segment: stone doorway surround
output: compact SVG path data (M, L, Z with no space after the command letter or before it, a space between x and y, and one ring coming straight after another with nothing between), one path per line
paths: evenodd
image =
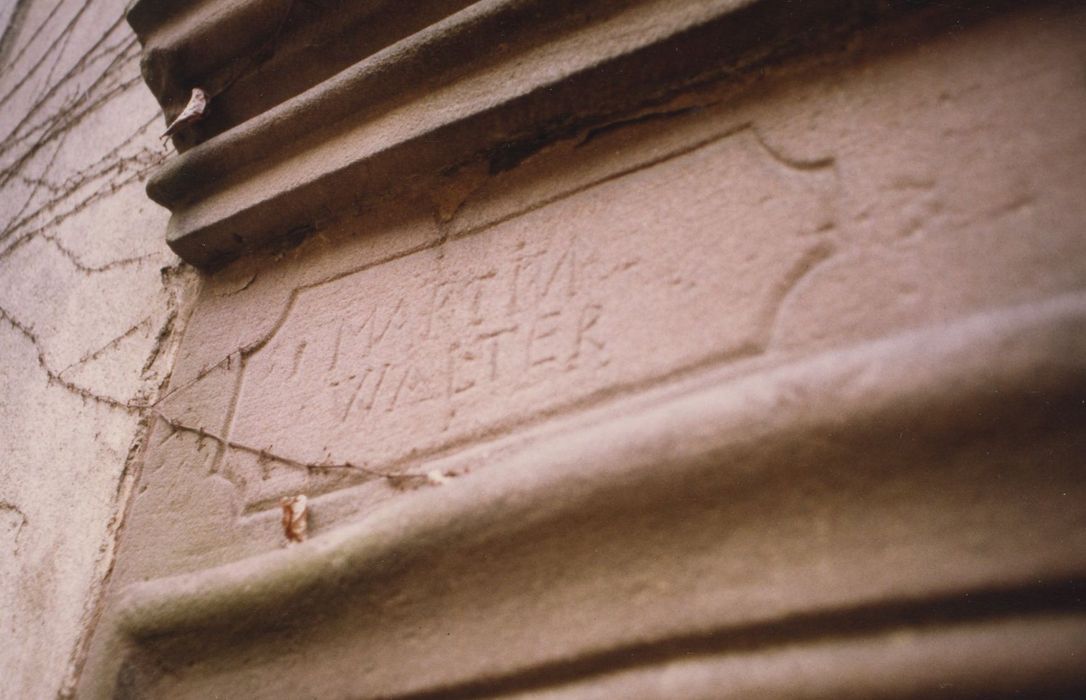
M211 97L207 117L177 133L175 154L150 179L148 196L171 210L167 243L206 276L150 434L79 691L82 697L661 697L1077 697L1086 689L1086 521L1086 200L1086 12L1080 4L741 0L694 1L432 0L416 3L138 0L127 15L143 46L143 77L172 121L198 86ZM308 541L286 544L279 501L307 496Z

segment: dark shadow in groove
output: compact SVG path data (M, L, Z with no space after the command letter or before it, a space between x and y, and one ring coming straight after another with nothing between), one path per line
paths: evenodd
M671 638L592 653L573 659L545 663L510 675L476 680L436 689L384 697L388 700L466 699L541 688L567 683L599 674L643 666L650 666L681 658L759 650L787 644L862 637L902 628L936 628L972 622L1049 613L1086 612L1086 578L1074 578L1025 588L974 591L934 598L871 603L853 607L799 614L776 620Z

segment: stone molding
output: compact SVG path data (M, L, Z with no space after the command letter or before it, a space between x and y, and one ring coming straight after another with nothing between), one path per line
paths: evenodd
M706 81L743 76L816 47L821 48L889 15L924 6L924 2L737 0L690 3L655 0L576 2L548 0L483 0L460 9L464 2L424 3L423 17L435 20L423 28L397 23L347 58L327 59L319 41L312 57L296 46L310 34L330 35L335 27L369 21L384 3L357 3L345 17L333 10L305 21L283 23L294 3L253 0L243 3L203 2L185 11L164 0L139 0L128 16L144 44L143 74L170 117L177 116L193 86L211 91L209 120L176 139L183 153L169 160L148 182L149 197L173 211L167 241L183 259L200 266L215 265L268 242L298 240L345 212L356 213L381 200L432 185L436 180L477 166L497 173L559 138L684 107L670 103L676 95ZM271 27L288 27L267 51L283 54L248 69L263 88L276 65L271 98L232 94L249 64L255 43ZM313 75L310 64L338 67L334 75Z
M176 3L140 0L128 12L128 20L143 45L142 70L146 82L170 119L176 117L188 100L191 87L200 86L215 97L215 108L202 123L174 139L180 151L222 132L302 92L352 64L470 4L470 0L429 0L406 3L384 0L340 0L318 4L284 0L246 0L230 2Z
M1058 504L1086 498L1076 462L1086 376L1086 298L1075 294L1024 307L973 316L947 327L911 332L708 387L641 411L557 437L506 459L504 464L404 498L390 507L305 543L208 570L131 584L121 592L97 660L95 697L198 697L223 686L252 697L470 697L519 691L576 692L580 681L603 682L596 691L680 662L702 669L678 675L683 696L738 682L751 692L796 693L807 684L862 698L894 692L893 658L931 665L932 675L907 673L909 691L950 678L987 693L1027 686L1043 695L1082 686L1082 670L1059 661L1081 649L1086 546L1074 511ZM734 655L758 653L799 657L801 672L745 678ZM993 678L993 665L1012 659L1015 671ZM913 636L891 642L905 620ZM456 630L457 645L445 643L447 630ZM589 610L594 624L576 623Z

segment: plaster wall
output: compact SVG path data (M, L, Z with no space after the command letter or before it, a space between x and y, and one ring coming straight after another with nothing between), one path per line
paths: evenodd
M146 199L142 180L167 154L156 133L161 129L161 113L139 77L137 43L125 21L123 0L9 0L0 16L9 20L0 47L0 640L0 698L49 698L68 693L113 557L113 540L132 477L132 460L158 389L168 375L182 299L192 277L161 242L167 214Z

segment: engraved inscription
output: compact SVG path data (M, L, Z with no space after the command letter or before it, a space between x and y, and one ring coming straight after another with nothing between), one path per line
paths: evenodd
M806 270L830 251L827 232L833 226L836 179L832 164L794 164L776 155L749 129L652 166L580 192L466 238L298 291L274 336L247 360L229 440L312 465L324 461L382 466L489 435L537 415L618 388L643 383L683 368L759 352L767 343L777 306ZM305 476L286 477L260 487L261 475L247 475L248 500L273 498Z

